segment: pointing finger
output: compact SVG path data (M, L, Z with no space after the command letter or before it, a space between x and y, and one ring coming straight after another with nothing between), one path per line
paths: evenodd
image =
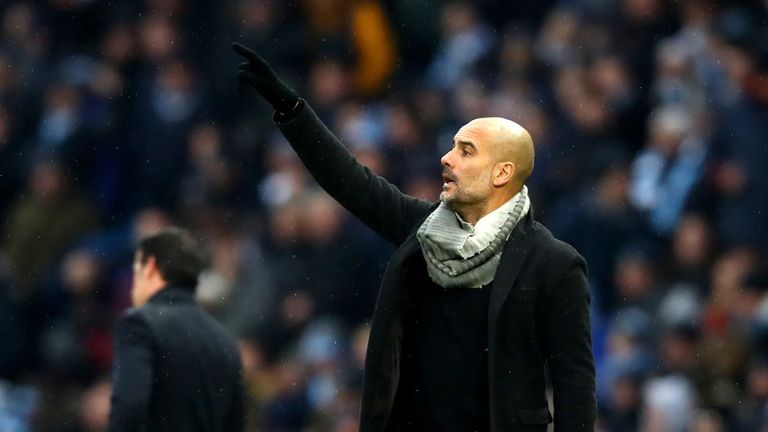
M255 52L248 48L236 42L232 44L233 49L240 55L249 60L249 62L259 63L262 61L259 57Z

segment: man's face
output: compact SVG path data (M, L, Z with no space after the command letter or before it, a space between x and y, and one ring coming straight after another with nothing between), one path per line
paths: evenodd
M146 303L149 296L149 281L147 273L147 265L141 263L141 252L136 252L134 256L132 285L131 296L132 302L134 307L139 307Z
M492 147L489 143L487 129L482 123L474 121L464 126L454 136L453 148L440 159L443 167L443 185L440 199L447 204L454 210L485 202L493 191L493 182L492 182L494 159L492 152Z

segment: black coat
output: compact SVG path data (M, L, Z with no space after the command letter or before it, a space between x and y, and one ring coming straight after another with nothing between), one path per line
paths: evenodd
M592 431L596 414L594 361L591 346L591 329L585 260L570 246L554 238L547 228L534 221L530 212L513 231L505 246L492 286L488 314L488 332L489 416L492 431L545 431L552 418L547 405L545 369L548 369L553 388L555 431ZM362 432L396 430L391 424L392 407L398 386L403 335L405 274L404 265L412 255L421 253L415 234L419 226L437 205L405 195L394 186L359 163L354 157L322 123L307 105L293 118L283 121L277 117L279 127L308 169L323 188L353 214L397 247L383 276L372 321L370 339L366 359L360 428Z
M115 335L115 352L112 381L113 390L108 432L142 431L231 432L243 430L243 395L241 379L241 365L237 343L227 330L197 304L191 290L175 287L166 287L156 294L142 307L129 309L117 324Z

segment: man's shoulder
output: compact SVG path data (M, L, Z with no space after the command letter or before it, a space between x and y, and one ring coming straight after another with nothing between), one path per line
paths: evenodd
M196 302L180 303L153 303L151 302L144 305L136 312L150 323L154 325L182 320L192 320L197 321L201 320L204 315L208 315Z
M145 310L145 306L138 307L133 307L126 308L120 317L118 323L146 323L146 318L147 313Z
M200 338L214 337L222 343L226 342L232 347L236 346L236 338L225 326L203 308L195 302L179 304L167 303L154 303L150 302L140 307L127 310L120 321L128 321L129 328L142 327L162 344L178 337L178 332L182 331Z
M125 310L117 322L117 328L123 331L132 332L139 331L150 334L154 333L153 328L155 327L153 324L152 314L147 305L136 307L131 307Z
M159 327L163 327L165 322L172 321L177 321L181 319L186 319L185 316L191 316L193 320L195 313L190 311L186 305L167 303L157 303L149 302L141 306L129 308L125 311L120 319L119 324L125 326L142 326L146 327L151 331L155 331Z
M583 259L580 253L570 244L555 237L549 229L544 225L534 220L531 229L531 237L535 244L537 252L547 259L557 260L563 262L568 262L574 259Z
M533 243L530 247L531 252L527 259L529 276L539 281L542 285L557 286L562 276L575 266L586 272L586 262L579 252L571 245L555 237L547 227L535 221L527 237Z
M156 334L142 307L132 307L125 310L117 322L114 330L116 339L123 344L130 345L134 345L139 344L143 345L156 343Z

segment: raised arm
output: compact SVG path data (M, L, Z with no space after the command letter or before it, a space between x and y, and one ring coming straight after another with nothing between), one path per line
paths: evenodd
M251 50L235 42L233 49L248 61L240 64L237 76L238 92L242 94L247 87L255 89L275 110L275 118L280 129L317 182L344 207L387 240L397 245L403 242L414 226L428 211L432 204L406 195L386 180L374 174L366 167L358 162L352 154L328 129L319 119L306 102L299 98L298 94L279 79L266 61Z

